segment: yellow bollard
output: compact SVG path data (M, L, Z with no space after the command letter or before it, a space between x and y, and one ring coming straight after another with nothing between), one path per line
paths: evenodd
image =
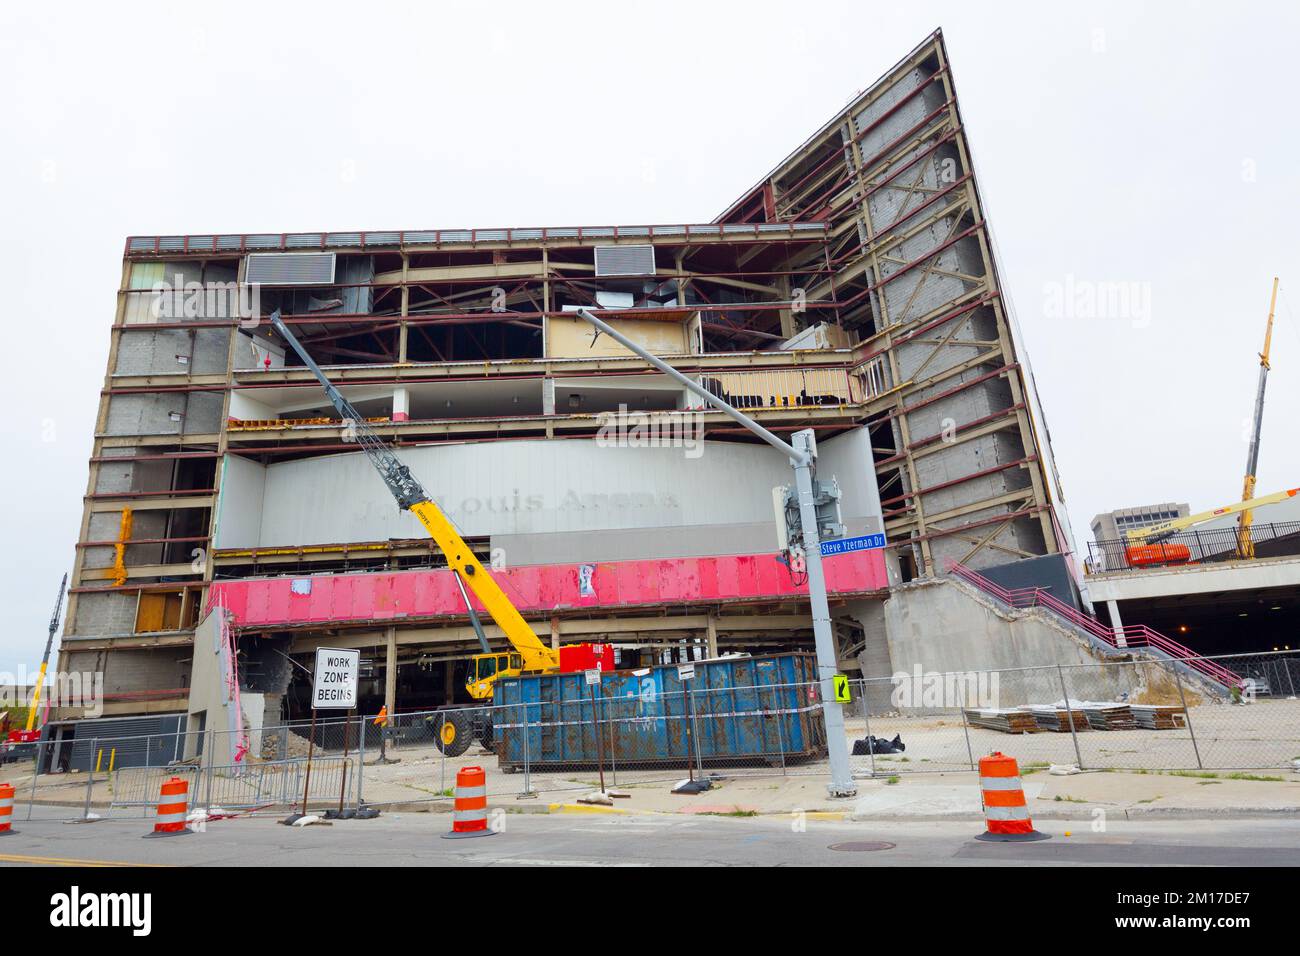
M97 752L97 756L95 768L95 772L97 773L101 770L102 758L102 747Z
M113 772L115 763L115 746L110 753L110 762L108 770L110 774Z

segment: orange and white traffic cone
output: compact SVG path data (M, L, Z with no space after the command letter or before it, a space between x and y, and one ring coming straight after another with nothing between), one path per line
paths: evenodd
M463 768L457 772L452 832L442 834L443 838L468 838L494 835L487 822L486 777L482 767L472 766Z
M1028 842L1049 839L1048 835L1035 830L1031 821L1016 760L999 752L980 758L979 765L981 794L986 820L986 831L975 839L992 842Z
M181 778L173 777L162 784L156 813L154 830L145 837L160 837L191 834L193 831L188 828L186 823L188 804L188 782Z
M10 783L0 783L0 836L16 833L12 828L11 823L15 789Z

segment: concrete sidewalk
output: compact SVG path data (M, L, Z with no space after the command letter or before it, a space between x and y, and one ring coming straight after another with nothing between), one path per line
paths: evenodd
M738 777L718 781L712 790L695 796L677 796L662 782L621 787L629 796L609 808L584 806L568 799L548 804L550 812L708 814L742 816L802 813L857 821L946 819L983 820L976 773L956 772L858 780L859 796L850 800L833 800L826 795L826 779L813 776L776 778ZM1187 817L1300 815L1300 775L1288 773L1260 774L1169 772L1158 773L1090 772L1056 777L1040 771L1023 778L1031 815L1043 819L1093 819L1098 809L1127 818L1162 815ZM509 808L512 801L492 800L493 805Z
M616 787L630 796L609 807L582 805L577 799L597 786L594 772L533 774L531 784L538 793L536 799L518 799L524 776L497 772L482 753L445 761L406 751L401 762L380 767L368 763L365 770L364 800L392 812L449 812L456 769L474 762L487 767L489 805L511 813L670 814L748 817L805 813L829 820L982 820L977 774L969 771L907 772L856 780L860 794L851 800L833 800L826 795L827 774L821 766L785 775L720 775L711 791L690 797L670 793L677 777L663 772L620 772ZM1068 776L1052 776L1044 769L1028 769L1023 779L1031 816L1041 819L1092 819L1098 809L1127 818L1170 816L1196 817L1300 815L1300 774L1289 771L1090 771ZM83 774L41 778L35 803L65 807L78 816L87 792ZM30 775L7 768L16 788L15 813L22 813L29 796ZM91 809L104 814L113 796L106 780L98 778L91 795ZM332 806L333 797L313 799L312 805Z

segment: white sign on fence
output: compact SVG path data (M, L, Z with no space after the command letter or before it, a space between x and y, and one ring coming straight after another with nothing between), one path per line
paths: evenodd
M587 685L600 685L602 672L599 666L597 668L585 670L585 681Z
M683 681L695 678L695 665L693 663L679 665L677 669L678 678Z
M357 689L359 665L359 650L328 648L318 648L316 654L312 708L317 709L350 709L357 706Z

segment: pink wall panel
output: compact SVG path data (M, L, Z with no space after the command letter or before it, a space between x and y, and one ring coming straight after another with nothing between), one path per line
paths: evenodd
M823 566L827 581L827 587L829 592L840 592L857 590L865 572L877 573L880 583L878 587L887 587L882 552L871 551L837 555L823 559ZM868 555L871 559L868 568L864 568L862 558Z
M593 580L593 586L601 603L609 606L630 605L642 599L640 595L644 594L647 588L646 569L640 566L640 562L616 562L604 566L598 565ZM657 591L657 581L653 590Z
M333 580L331 610L333 620L355 618L354 604L357 575L339 575Z
M609 607L767 599L806 593L806 586L794 588L786 569L770 554L598 563L592 576L593 596L579 594L579 565L545 565L504 569L493 574L505 592L525 615L585 607ZM233 612L238 626L244 628L304 625L312 623L459 617L464 613L462 598L449 570L326 575L214 582L209 603L221 603ZM844 595L883 591L887 586L882 551L838 555L824 561L829 592Z
M394 612L396 616L408 616L414 613L416 606L415 596L416 590L416 575L392 575L393 586L392 591L394 602Z
M701 596L712 597L718 596L718 562L703 557L697 563L697 573L699 577L699 592Z

